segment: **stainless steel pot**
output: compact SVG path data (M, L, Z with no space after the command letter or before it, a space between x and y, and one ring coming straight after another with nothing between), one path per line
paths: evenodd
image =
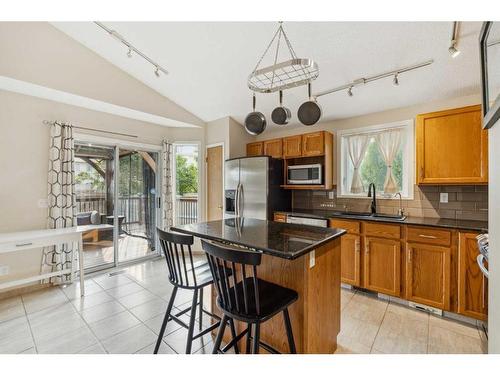
M248 133L252 135L256 135L260 134L265 130L267 123L264 114L255 110L256 106L256 97L254 93L253 98L253 112L249 113L246 117L244 122L245 128Z
M297 115L299 120L303 125L310 126L316 124L320 120L322 113L321 107L312 96L311 91L311 85L312 84L308 83L308 91L309 101L305 102L299 107Z
M291 118L291 110L283 106L283 93L280 89L279 94L279 106L274 109L271 114L271 117L273 122L278 125L287 125Z

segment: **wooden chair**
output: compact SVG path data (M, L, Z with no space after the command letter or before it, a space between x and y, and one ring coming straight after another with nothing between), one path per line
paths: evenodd
M232 246L202 240L202 246L207 255L208 262L210 267L217 291L217 304L224 314L216 339L213 350L213 354L221 352L220 347L227 320L235 320L247 323L247 328L235 337L234 333L232 342L237 341L246 334L246 352L250 353L250 341L253 340L252 353L259 353L259 346L272 353L279 353L276 349L265 343L260 341L260 325L282 311L286 330L290 353L296 353L296 349L288 310L288 306L298 299L298 295L296 291L257 278L257 269L261 262L262 253ZM251 334L253 325L254 331L253 338Z

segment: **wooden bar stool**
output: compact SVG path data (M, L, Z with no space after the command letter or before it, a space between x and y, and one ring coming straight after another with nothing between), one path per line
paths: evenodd
M239 340L246 334L246 352L250 353L250 341L253 340L252 354L259 353L259 346L272 353L279 353L276 349L265 343L260 341L260 325L282 311L283 315L290 353L296 353L296 349L288 310L288 306L298 299L298 295L296 291L257 278L257 268L261 263L261 252L241 248L213 242L202 241L202 247L206 254L218 294L217 305L224 313L214 346L213 353L221 353L220 347L227 320L235 320L247 323L247 328L235 337L234 333L230 344ZM251 332L253 327L254 333L252 338Z
M169 276L170 283L174 286L156 344L153 354L157 354L166 329L167 323L172 320L188 330L188 334L186 346L186 354L190 354L193 340L199 338L217 328L221 323L220 318L203 308L203 288L212 284L213 280L210 268L207 262L194 262L191 247L194 241L193 236L183 235L175 233L163 231L157 228L158 237L166 260ZM191 306L174 315L171 313L176 295L179 288L193 291L193 297ZM202 330L202 318L204 312L211 317L218 321L204 330ZM195 320L197 307L199 316L199 333L194 335ZM233 321L225 319L222 324L229 324L234 338L236 333ZM188 312L190 310L190 319L188 325L183 321L179 317ZM238 353L238 346L234 345L235 352ZM226 346L223 350L227 351L230 347Z

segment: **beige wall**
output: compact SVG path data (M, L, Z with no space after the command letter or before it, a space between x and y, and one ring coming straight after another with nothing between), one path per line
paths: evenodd
M163 138L173 141L197 141L204 150L205 138L204 123L198 118L114 66L47 23L14 23L0 22L0 75L22 80L119 105L202 126L198 128L170 128L68 105L52 101L0 90L0 208L0 232L18 231L45 228L47 210L37 206L39 199L47 199L47 184L49 129L42 120L62 120L81 126L135 135L137 142L160 145ZM0 277L0 282L17 277L33 275L40 271L40 250L34 250L21 253L0 255L0 264L10 265L10 275ZM89 132L95 135L110 137L108 134ZM130 137L113 136L131 141ZM200 178L204 180L203 169Z

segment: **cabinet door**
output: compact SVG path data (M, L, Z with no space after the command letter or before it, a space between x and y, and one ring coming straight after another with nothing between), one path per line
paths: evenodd
M406 299L445 310L449 310L450 302L451 249L448 247L437 246L425 244L407 243L406 266Z
M265 156L266 155L270 156L274 158L282 158L282 139L280 138L278 139L268 140L263 142L264 151L263 151Z
M286 215L284 214L278 213L274 213L274 221L279 222L286 222Z
M309 133L302 135L302 156L319 156L324 155L324 131Z
M401 254L401 244L399 240L395 240L370 237L365 237L364 272L364 287L368 289L390 295L396 296L400 296Z
M416 138L417 152L417 184L464 184L487 183L488 179L488 146L487 131L482 129L481 118L481 106L472 106L463 108L424 114L417 116Z
M341 281L354 286L360 286L360 254L361 240L359 235L347 234L341 237Z
M283 145L283 157L286 158L298 157L302 156L302 136L300 135L296 135L298 136L294 136L286 137L282 139Z
M479 253L476 240L477 233L459 233L459 252L458 279L459 283L458 290L458 313L469 316L476 319L487 320L487 280L480 270L476 260Z
M263 142L255 142L247 144L247 156L259 156L263 155Z

